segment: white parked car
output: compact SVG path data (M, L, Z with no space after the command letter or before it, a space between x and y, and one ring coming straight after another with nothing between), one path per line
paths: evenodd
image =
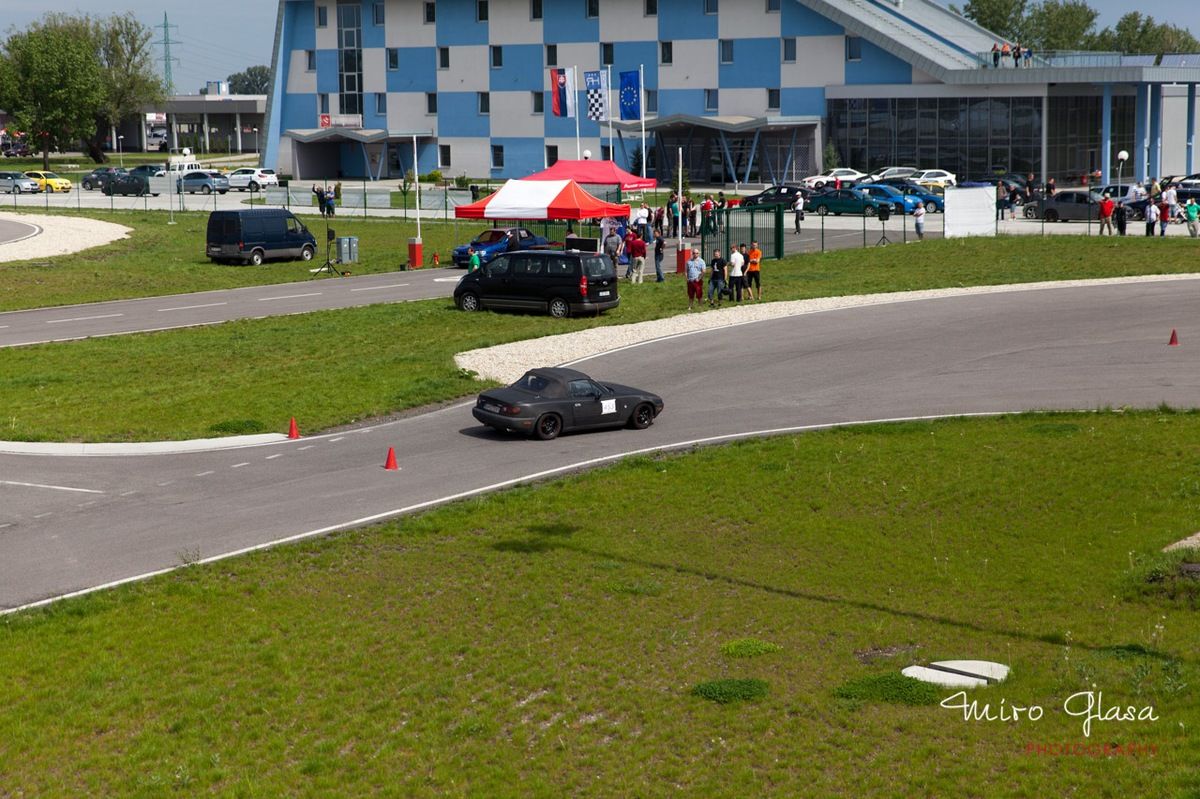
M927 169L916 172L908 177L909 180L919 185L945 188L957 185L957 179L956 175L945 170L937 169Z
M809 188L819 189L827 185L833 185L839 180L844 183L852 183L857 182L866 177L866 174L850 168L835 168L823 174L804 178L801 182Z
M244 168L233 171L228 177L230 188L242 191L260 191L265 186L278 186L278 179L274 170L257 168Z
M890 167L884 167L870 174L869 178L871 182L877 182L893 178L908 178L918 171L912 167L902 167L892 166Z

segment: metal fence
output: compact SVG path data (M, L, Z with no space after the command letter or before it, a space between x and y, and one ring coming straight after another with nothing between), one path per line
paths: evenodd
M781 206L764 208L728 208L714 213L710 219L701 223L701 252L707 255L719 248L726 253L743 242L748 245L757 241L765 259L782 259L785 253L783 228L785 209Z

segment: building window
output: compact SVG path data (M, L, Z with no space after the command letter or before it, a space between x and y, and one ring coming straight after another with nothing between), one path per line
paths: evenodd
M477 21L482 22L488 21L489 17L488 0L477 0Z
M733 41L728 39L719 40L720 63L725 64L733 63L734 59L733 45Z
M586 18L598 18L599 14L599 0L585 0L585 14Z
M492 169L504 169L504 147L501 145L491 145L491 165Z
M781 5L780 0L766 0L766 11L769 13L776 13L780 12Z
M552 145L547 145L545 148L545 163L547 168L554 165L559 160L558 150L558 146Z
M430 115L436 114L438 109L437 94L433 92L426 93L426 105L427 109L426 113Z
M326 92L319 94L319 113L328 115L330 106L329 100L329 96Z
M658 0L644 0L644 16L657 16L658 12Z
M450 65L450 49L447 47L438 47L439 63L439 69L449 69Z
M503 67L503 51L502 46L491 46L490 50L491 64L492 68L499 68Z
M707 14L714 15L718 13L718 0L704 0L704 13Z
M670 41L660 42L660 64L665 65L669 65L673 63L673 43Z
M383 26L385 23L385 16L384 3L380 2L376 2L373 7L373 21L375 26Z
M544 114L544 94L540 90L531 92L532 113L536 115Z
M706 111L718 111L718 90L714 89L704 89L704 102Z
M546 66L557 66L557 45L549 44L545 46Z
M451 166L451 145L440 144L438 148L438 165L442 168L447 168Z
M846 57L847 61L860 61L862 57L861 47L862 41L860 37L846 37Z
M648 114L657 114L658 110L658 90L645 89L645 112Z
M779 110L780 106L780 89L770 88L767 91L767 110Z
M305 50L306 62L306 69L308 72L312 72L316 71L316 56L314 50Z
M376 114L383 115L387 113L387 93L376 93L375 98Z
M611 66L614 62L614 47L612 43L601 43L601 66Z
M482 115L486 115L490 113L490 96L489 92L477 92L478 106L478 113Z
M317 6L317 28L324 28L328 26L328 8L325 6Z
M782 39L782 61L786 63L795 63L797 55L797 42L795 37L787 37Z
M539 20L543 19L543 7L542 0L530 0L530 18L533 20Z
M424 2L424 22L427 24L432 24L436 22L436 2Z
M387 48L386 54L387 64L387 70L392 71L398 70L398 48Z
M612 161L612 150L611 146L606 144L601 144L601 159L604 161Z

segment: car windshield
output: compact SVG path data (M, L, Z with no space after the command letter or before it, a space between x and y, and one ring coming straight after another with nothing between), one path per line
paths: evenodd
M505 239L507 235L506 231L495 229L486 231L476 238L474 243L483 244L489 244L501 241Z

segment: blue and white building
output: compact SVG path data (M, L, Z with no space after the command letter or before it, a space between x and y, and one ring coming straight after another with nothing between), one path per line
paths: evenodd
M1091 172L1115 178L1117 152L1129 151L1124 177L1195 173L1196 84L1200 82L1200 56L1141 57L1116 54L1038 54L1015 68L1010 58L994 69L990 49L999 38L929 0L279 0L264 163L298 179L339 176L396 179L412 168L477 179L521 177L585 149L639 172L640 122L578 122L551 114L548 68L576 67L579 110L586 107L581 72L601 69L642 71L649 172L669 180L681 146L692 181L770 183L810 174L821 168L823 147L832 143L843 164L865 170L891 164L945 168L965 177L982 177L998 169L1071 181Z

